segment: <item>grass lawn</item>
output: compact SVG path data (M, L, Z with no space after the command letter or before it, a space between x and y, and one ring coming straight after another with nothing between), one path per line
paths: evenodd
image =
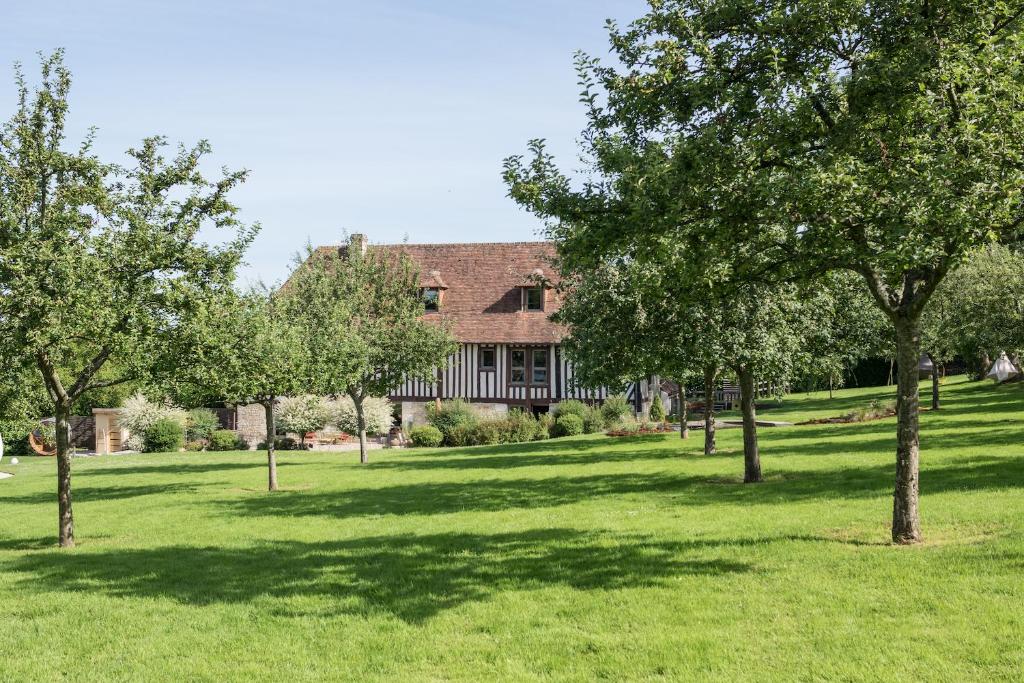
M763 485L742 485L741 430L719 432L720 455L705 458L699 431L686 443L674 435L625 438L584 437L524 445L440 451L372 452L368 467L350 453L281 453L281 494L267 494L261 453L112 456L74 461L77 550L56 550L55 463L27 457L0 486L0 680L580 680L608 679L831 680L1021 680L1024 670L1024 388L950 380L944 385L944 410L923 415L922 518L926 542L910 549L888 545L894 458L894 421L763 429ZM840 414L889 393L877 389L791 397L764 416L791 421Z

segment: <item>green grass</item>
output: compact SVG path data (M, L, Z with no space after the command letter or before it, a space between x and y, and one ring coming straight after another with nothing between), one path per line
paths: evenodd
M282 453L280 472L284 493L266 494L262 455L254 453L111 456L74 462L78 549L55 550L54 462L27 458L0 487L0 680L570 680L621 679L816 680L1020 680L1024 663L1024 387L950 381L945 385L945 410L923 413L922 518L927 542L914 548L887 544L894 456L894 421L762 429L764 484L742 485L741 430L722 430L719 456L703 457L699 433L685 443L675 435L625 438L585 437L511 447L371 453L372 464L360 467L352 454ZM821 396L791 396L765 416L791 421L839 414L892 391L856 389L829 401Z

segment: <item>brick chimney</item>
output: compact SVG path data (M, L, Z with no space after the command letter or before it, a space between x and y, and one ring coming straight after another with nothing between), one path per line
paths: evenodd
M354 255L365 256L368 244L366 236L361 233L353 233L349 239L349 251L350 255Z

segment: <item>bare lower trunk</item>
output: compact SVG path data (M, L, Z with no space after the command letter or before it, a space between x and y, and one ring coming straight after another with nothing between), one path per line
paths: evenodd
M742 412L745 472L744 483L753 483L762 481L757 434L755 402L755 391L753 374L744 366L739 366L737 370L740 387L740 396Z
M932 364L932 385L931 408L932 410L936 411L940 409L940 384L939 365L935 357L930 354L927 354Z
M353 400L356 413L360 453L360 463L364 464L368 463L367 438L365 417L363 401L364 397L358 394L349 394Z
M919 494L919 389L920 329L918 320L904 317L896 321L897 361L898 365L897 398L898 440L892 528L892 538L895 543L907 544L919 542L921 538L918 504Z
M56 447L59 524L59 546L67 548L75 547L74 535L71 484L71 465L70 434L69 429L70 406L58 402L55 406Z
M275 404L275 400L272 396L270 400L264 403L266 423L266 443L268 463L268 491L278 491L276 453Z
M717 368L709 366L704 370L704 430L705 442L704 451L705 455L711 455L716 453L716 448L714 410L714 390L717 373Z
M685 388L681 382L679 385L680 389L679 398L680 396L680 435L682 439L689 439L688 414L688 403Z

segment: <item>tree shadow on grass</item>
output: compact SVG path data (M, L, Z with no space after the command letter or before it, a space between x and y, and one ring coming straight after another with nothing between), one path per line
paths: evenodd
M386 612L414 624L470 601L482 601L500 592L564 586L579 590L600 590L667 584L671 578L687 575L718 576L753 571L750 564L714 556L713 544L658 541L646 536L587 533L571 529L545 529L520 533L491 535L460 533L388 536L319 543L281 542L242 548L174 546L161 548L94 552L36 552L1 565L5 570L24 574L26 590L101 591L116 597L167 598L186 604L243 603L262 598L319 597L325 601L321 614ZM286 615L297 614L283 602L273 608Z
M551 453L538 453L531 451L521 451L510 444L502 450L479 455L473 452L457 457L445 455L416 456L412 455L407 458L370 463L370 468L390 470L479 469L505 469L544 466L571 466L644 460L673 460L682 457L694 457L701 447L692 440L688 443L678 440L682 443L665 442L664 445L639 451L610 450L605 452Z
M257 452L256 456L262 454L263 458L255 458L250 462L245 463L233 462L214 462L194 463L168 462L160 463L103 467L87 467L80 470L81 475L86 477L103 475L118 476L124 475L145 474L192 475L213 472L255 469L265 469L267 465L265 452ZM279 468L287 468L309 464L300 462L286 461L277 463Z
M273 495L257 494L223 500L215 503L237 514L264 516L347 518L390 515L428 515L558 507L596 500L602 497L636 495L664 505L693 506L720 504L753 505L805 500L861 499L888 495L892 490L895 465L888 463L821 470L776 469L765 459L765 483L742 484L742 455L736 454L736 475L722 477L676 475L667 473L595 475L505 479L478 479L461 482L426 482L383 487L325 491L292 491ZM1024 458L983 456L944 466L923 466L921 477L921 494L1024 486Z
M199 489L197 484L175 483L140 486L110 486L76 485L73 489L73 503L130 499L144 496L189 493ZM56 502L56 494L51 491L42 491L18 496L3 496L0 500L4 503L27 504L47 504Z

